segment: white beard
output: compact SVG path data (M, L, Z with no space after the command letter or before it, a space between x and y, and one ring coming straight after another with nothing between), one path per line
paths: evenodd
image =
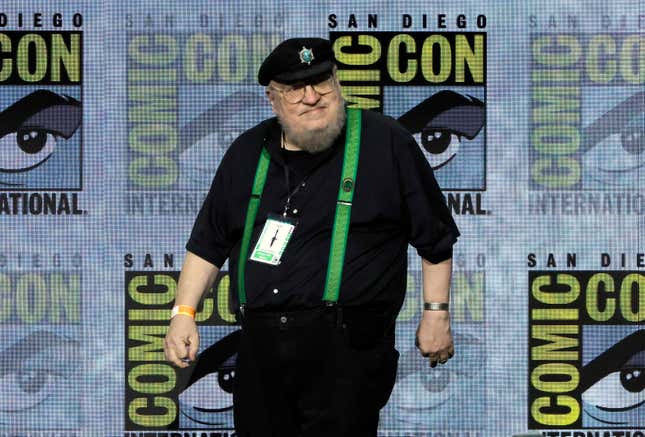
M344 103L342 100L337 106L336 114L331 123L324 127L319 129L305 130L294 130L288 125L278 116L278 119L289 141L301 149L313 154L322 152L332 146L342 130L345 124L346 115L344 107Z

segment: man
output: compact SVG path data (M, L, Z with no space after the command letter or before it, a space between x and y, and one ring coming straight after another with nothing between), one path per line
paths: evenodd
M193 314L204 291L210 287L224 261L229 258L233 308L241 320L242 332L237 358L234 394L235 425L238 436L376 436L379 411L385 404L394 385L398 355L394 347L394 323L405 296L408 242L422 255L425 308L417 332L417 346L433 365L446 362L454 353L448 311L452 247L459 234L426 160L411 135L391 118L367 111L345 110L329 41L315 38L297 38L281 42L264 61L257 76L277 117L263 122L238 137L223 158L187 245L188 251L180 277L175 307L164 347L167 359L181 368L196 358L199 341Z

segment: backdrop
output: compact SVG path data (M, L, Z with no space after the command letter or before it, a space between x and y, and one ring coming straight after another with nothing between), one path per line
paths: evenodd
M231 386L234 380L234 319L228 308L229 279L225 268L200 308L201 355L197 366L182 372L163 362L162 344L190 229L224 151L239 133L272 114L255 76L260 62L280 40L298 35L331 38L347 103L396 117L415 135L440 184L462 233L455 250L451 305L456 355L447 365L431 369L414 348L414 332L422 310L420 259L411 249L406 301L397 322L397 347L401 355L396 385L379 423L381 436L480 437L532 434L565 437L645 436L645 249L644 244L645 9L641 1L408 1L221 1L37 2L8 0L0 5L0 223L0 436L233 437Z

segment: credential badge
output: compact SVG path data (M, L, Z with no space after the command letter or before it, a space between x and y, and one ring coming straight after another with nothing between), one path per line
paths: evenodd
M311 49L309 49L303 46L303 47L299 52L301 63L307 63L309 66L311 63L315 58Z

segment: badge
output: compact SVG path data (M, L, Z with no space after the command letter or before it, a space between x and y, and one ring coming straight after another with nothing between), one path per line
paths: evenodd
M305 48L303 45L303 47L299 52L301 63L307 63L309 66L314 59L315 59L313 53L311 49Z
M293 219L275 214L269 214L267 219L249 259L255 261L272 265L278 265L296 226L297 222Z

